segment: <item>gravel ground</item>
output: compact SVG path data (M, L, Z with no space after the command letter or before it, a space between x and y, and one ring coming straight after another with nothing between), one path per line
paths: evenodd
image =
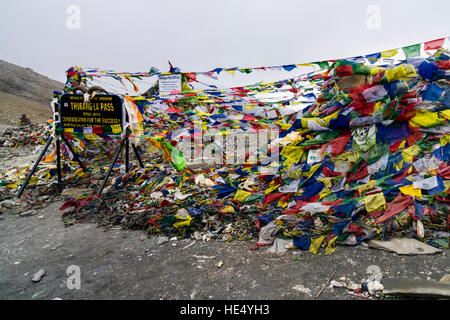
M378 265L385 277L415 278L439 280L445 273L450 273L450 265L448 250L432 256L399 256L395 254L365 247L340 247L331 255L313 255L307 252L297 256L291 251L280 255L267 252L265 248L257 251L250 251L253 242L238 241L227 243L214 241L204 242L189 240L171 241L158 245L156 237L147 238L142 231L114 230L105 231L93 224L78 224L64 229L61 219L60 202L56 202L32 216L23 217L10 213L0 214L0 299L169 299L274 299L313 299L337 267L334 280L344 276L358 283L368 278L367 269L370 265ZM318 299L361 299L347 293L346 289L340 288L331 289L327 287ZM73 264L80 268L81 289L71 289L67 287L68 276L65 271ZM33 274L43 268L47 272L40 282L32 283ZM222 268L216 267L219 261L223 261ZM295 285L302 290L294 290Z

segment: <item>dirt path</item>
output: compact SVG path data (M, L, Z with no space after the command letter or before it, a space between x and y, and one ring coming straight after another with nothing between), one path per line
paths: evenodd
M298 256L290 252L280 255L272 254L263 249L250 252L251 242L232 242L228 244L215 241L204 242L191 240L171 241L159 245L155 236L147 240L142 231L110 230L106 232L92 224L79 224L65 229L60 219L61 213L58 209L62 202L56 202L32 216L24 217L9 213L0 214L0 299L226 299L313 299L337 266L336 280L344 276L358 283L367 277L366 271L369 265L379 265L384 277L407 277L438 280L446 273L450 273L448 250L433 256L398 256L394 254L364 247L340 247L331 255L313 255L307 252ZM71 265L80 266L81 289L68 289L66 269ZM326 288L319 299L358 299L340 288ZM33 274L42 268L46 270L46 274L38 284L31 281ZM299 291L291 288L299 285L305 287ZM219 261L224 261L221 269L216 266Z

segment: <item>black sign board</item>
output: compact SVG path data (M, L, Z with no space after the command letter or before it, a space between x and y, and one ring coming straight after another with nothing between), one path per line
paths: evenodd
M84 96L81 94L65 94L61 96L60 105L60 116L62 128L77 128L103 126L107 126L120 125L122 128L122 101L120 97L116 95L110 95L100 94L95 96L88 102L84 102Z

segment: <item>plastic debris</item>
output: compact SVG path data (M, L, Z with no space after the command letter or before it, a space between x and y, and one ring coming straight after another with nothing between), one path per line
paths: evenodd
M369 245L374 248L381 249L393 252L400 255L414 255L433 254L438 253L443 251L434 247L423 243L419 241L414 239L409 239L403 238L401 239L393 239L388 241L370 240Z
M449 284L450 284L450 274L447 274L443 276L439 281L440 283Z
M297 291L310 295L311 293L311 289L308 288L303 286L304 285L297 285L291 288L296 291Z
M293 244L293 243L292 239L286 239L276 238L274 242L273 243L272 247L268 249L269 252L274 253L281 254L279 253L284 253L288 250L286 249L292 248Z
M20 216L24 217L31 216L37 214L37 211L35 210L28 210L30 211L23 212L19 214Z
M423 297L444 298L450 298L450 284L440 282L432 280L414 279L401 279L389 278L382 281L384 286L383 293L384 295L407 296Z
M355 291L356 289L360 288L360 284L355 283L348 279L340 279L340 281L334 280L331 281L329 287L332 288L345 288L349 290Z

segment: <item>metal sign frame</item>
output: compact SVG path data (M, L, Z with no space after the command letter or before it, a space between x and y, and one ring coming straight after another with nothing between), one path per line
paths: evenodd
M83 94L65 94L61 96L59 105L60 124L61 128L80 128L120 124L122 130L123 130L124 120L123 99L117 95L96 94L91 101L85 102ZM107 119L116 120L120 119L120 123L94 123L94 121L84 121L85 124L81 123L77 126L66 125L64 120L67 116L69 118L94 119L103 120ZM74 110L71 108L66 110L70 103L78 103L82 105L77 106L80 110ZM115 112L114 113L111 118L104 117L105 113ZM112 103L113 111L110 111L110 105ZM66 115L63 113L68 113L70 112L74 113ZM110 98L111 103L106 103ZM120 114L116 113L119 109ZM87 109L89 110L82 110L83 108ZM72 124L72 121L68 122Z
M45 154L53 139L55 139L56 145L57 166L58 182L58 189L62 190L63 186L62 181L61 162L60 147L61 139L63 140L84 172L89 171L82 162L64 135L64 128L61 119L61 102L63 96L70 96L69 93L61 96L60 100L54 99L51 104L53 112L53 117L55 125L61 129L59 133L56 131L48 135L45 145L38 158L35 162L25 181L22 185L18 192L17 197L20 198L29 181L36 170L38 165ZM121 142L117 149L113 160L104 179L102 184L98 190L97 195L101 194L116 162L123 147L125 144L125 158L126 172L129 173L129 138L124 130L124 126L128 119L128 114L124 110L124 101L120 96L114 95L104 95L100 94L96 96L114 96L119 98L121 103L121 124L121 133L122 137ZM139 163L140 167L144 167L135 144L131 144L134 152Z

